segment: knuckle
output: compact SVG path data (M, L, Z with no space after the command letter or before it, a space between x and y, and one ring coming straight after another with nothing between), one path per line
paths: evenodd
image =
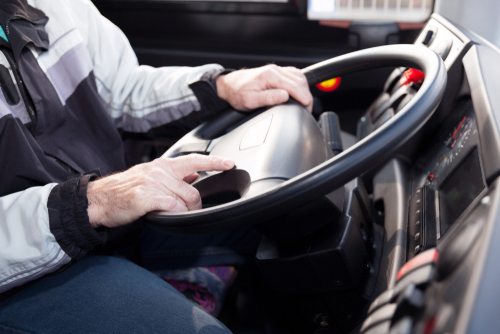
M200 194L198 190L193 187L190 187L190 190L189 188L186 195L186 199L189 203L193 204L196 204L199 200L200 202Z
M158 199L158 203L156 204L160 207L164 207L167 211L171 211L176 208L177 202L175 198L171 196L167 196L167 197L163 199L161 198Z
M175 160L178 158L159 158L155 160L154 160L158 166L165 168L173 169L173 165L175 164Z
M181 198L174 193L171 193L170 196L174 198L176 201L177 202L184 202Z
M156 176L163 176L173 171L175 167L175 162L174 160L178 158L157 158L151 162L151 165L148 170L151 173Z
M153 168L150 173L151 177L155 178L156 179L160 179L164 177L165 175L165 173L163 169L158 167L154 168Z
M248 95L244 95L243 97L242 95L242 103L245 108L250 108L252 107L252 103L253 99L249 96Z
M173 182L173 188L171 188L176 190L176 191L184 189L184 181L183 181L179 179L174 179Z
M141 199L143 194L142 189L141 191L140 187L137 187L133 189L134 190L130 192L128 198L129 198L129 202L134 203L135 203Z
M269 78L269 72L267 69L263 71L259 74L258 78L259 76L259 79L266 80Z
M166 205L164 205L162 200L160 199L162 198L155 198L152 203L151 208L153 210L162 210L166 209Z
M276 96L272 94L268 94L267 96L266 94L266 103L270 105L274 103L277 98Z
M263 74L261 74L264 79L270 79L274 78L277 74L275 69L271 67L267 67L266 70L261 73Z
M166 163L167 163L168 159L160 158L158 158L154 160L148 163L147 162L148 167L147 170L154 170L161 167L162 166Z

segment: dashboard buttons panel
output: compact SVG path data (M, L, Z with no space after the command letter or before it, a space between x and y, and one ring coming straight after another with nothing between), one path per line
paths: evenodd
M368 330L375 326L380 324L384 322L389 322L389 326L385 332L387 333L390 326L390 323L393 317L396 310L397 306L396 304L387 304L373 313L367 317L363 324L361 328L360 333L368 333Z
M412 330L413 323L413 319L409 316L405 316L394 324L391 329L390 334L411 334Z
M436 202L436 190L429 186L425 186L418 189L413 197L410 201L409 210L408 245L407 260L411 260L415 256L422 251L436 246L437 233Z
M363 324L360 333L365 334L373 332L376 333L395 333L399 334L410 333L413 323L413 318L422 312L425 305L425 290L428 284L434 279L436 262L440 256L438 252L435 248L423 252L405 264L398 273L395 287L384 292L377 297L371 304L368 311L368 316ZM389 325L385 324L386 321L390 321Z
M414 270L410 272L401 278L397 283L394 289L395 291L395 295L398 295L404 291L408 285L413 283L416 287L423 288L434 279L435 271L434 264L429 264Z
M374 311L383 306L390 303L393 299L395 297L393 288L385 291L381 294L372 302L368 311L368 314L370 314Z
M424 294L422 290L418 289L414 283L410 283L398 297L397 300L397 307L392 321L395 322L407 315L415 315L424 308L425 302L425 298Z
M432 264L436 263L439 257L439 252L435 249L429 249L418 256L407 262L399 271L396 280L398 281L412 271L416 269L425 265Z
M391 324L391 321L385 321L375 326L364 332L361 333L363 334L384 334L389 332Z
M409 206L409 215L408 238L408 247L407 258L410 259L420 252L421 248L421 240L420 236L422 231L423 211L423 188L419 188L411 199Z

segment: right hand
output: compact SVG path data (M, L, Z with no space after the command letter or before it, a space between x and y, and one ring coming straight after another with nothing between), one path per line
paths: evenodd
M246 69L235 71L225 75L219 76L216 82L218 96L222 99L226 100L233 108L243 111L250 111L265 106L271 106L288 101L290 96L294 98L305 106L312 112L313 98L310 91L308 82L305 76L299 69L292 67L281 67L274 65L267 65L259 68Z
M132 222L149 212L157 210L176 212L188 211L201 209L201 199L198 190L189 184L197 179L196 171L225 171L234 167L234 161L220 157L193 154L175 158L159 158L151 162L135 166L126 171L108 176L89 183L87 190L87 195L89 202L88 213L91 224L95 227L102 226L115 227Z

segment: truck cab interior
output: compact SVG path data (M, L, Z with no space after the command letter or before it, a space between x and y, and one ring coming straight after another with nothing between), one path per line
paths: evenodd
M195 66L214 62L229 68L255 67L271 63L303 69L315 99L312 115L296 101L247 113L227 110L193 129L173 128L154 141L124 133L130 166L166 153L172 157L193 153L221 155L235 159L236 168L228 172L203 174L195 184L203 198L203 209L185 213L152 212L143 219L167 233L200 234L253 225L263 236L253 261L241 267L218 318L235 333L351 333L372 334L491 333L500 328L499 305L500 244L500 194L497 188L500 171L500 50L485 39L438 14L433 13L433 1L409 1L410 6L421 6L417 22L395 23L382 15L383 21L368 21L367 0L337 0L334 20L323 21L317 10L320 0L256 1L200 1L94 0L96 7L126 33L141 63L154 66ZM365 20L348 22L341 9L345 3L352 12L365 6ZM403 1L374 1L372 15L379 2L388 10L404 12Z

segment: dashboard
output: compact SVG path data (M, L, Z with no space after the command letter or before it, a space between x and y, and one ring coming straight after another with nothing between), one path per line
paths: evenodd
M500 251L497 239L500 235L499 215L498 208L500 203L496 179L500 173L499 136L500 100L497 91L500 84L496 67L500 58L500 51L486 41L434 14L414 43L429 47L442 57L448 71L448 85L441 104L423 129L419 131L412 143L404 144L398 157L392 166L384 166L374 177L373 199L377 210L377 203L382 201L385 206L385 231L379 280L388 279L386 288L375 293L358 333L364 334L385 333L397 334L424 333L493 333L499 328L500 322L496 313L500 305L500 291L498 280L500 265L496 259ZM383 125L398 113L413 97L419 86L418 80L404 81L409 76L407 68L396 68L388 78L382 93L358 122L357 137L361 140ZM387 177L388 167L395 176ZM387 184L393 184L392 195Z
M480 145L477 124L471 100L466 100L459 103L452 111L438 131L436 136L431 140L431 144L417 160L414 165L413 172L413 188L417 190L410 200L408 219L408 236L407 261L423 250L436 247L437 243L457 220L461 216L467 214L467 210L471 205L486 188L479 151Z

